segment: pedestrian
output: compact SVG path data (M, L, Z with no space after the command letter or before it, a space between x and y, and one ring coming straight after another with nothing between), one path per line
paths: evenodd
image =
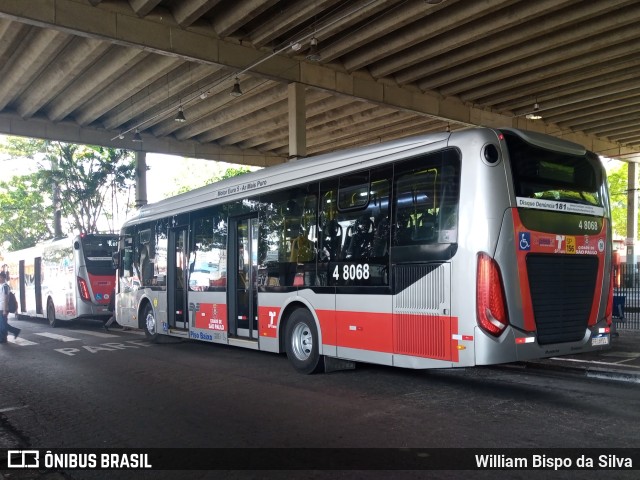
M116 316L115 311L115 289L113 289L109 302L108 306L107 308L110 313L111 311L111 317L105 322L103 326L106 331L109 331L109 328L115 320Z
M10 288L6 281L8 277L4 271L0 271L0 343L6 343L8 333L12 333L15 339L17 338L21 331L19 328L9 325L8 321L9 307L9 296Z
M10 280L10 276L7 263L2 265L2 270L1 270L6 276L6 281L9 282Z

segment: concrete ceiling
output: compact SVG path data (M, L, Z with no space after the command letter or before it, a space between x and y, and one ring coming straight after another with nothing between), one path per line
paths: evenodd
M286 161L289 155L288 84L301 83L306 90L306 138L308 155L435 130L456 129L473 125L512 126L542 131L583 143L600 154L630 160L640 153L640 3L636 0L579 1L569 0L31 0L1 0L0 9L0 133L38 137L221 160L261 166ZM319 60L308 59L313 38L317 40ZM229 96L237 76L243 96ZM542 120L527 119L537 102ZM173 120L181 107L187 120L183 124ZM130 141L138 129L143 142Z

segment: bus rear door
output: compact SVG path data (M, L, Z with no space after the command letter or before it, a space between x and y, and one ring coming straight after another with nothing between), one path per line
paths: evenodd
M169 272L174 272L167 277L167 290L168 294L167 303L168 320L170 328L184 329L188 329L188 312L186 308L186 297L187 291L185 287L187 270L186 270L188 254L187 250L188 226L184 226L169 229L167 268Z
M230 219L229 251L228 290L228 316L229 334L235 336L257 340L258 336L257 319L258 306L257 301L258 238L258 218L256 214L248 217Z

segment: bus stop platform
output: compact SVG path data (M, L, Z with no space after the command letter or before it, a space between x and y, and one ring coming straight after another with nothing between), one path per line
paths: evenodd
M610 348L598 351L558 357L554 357L532 361L520 362L514 365L527 369L544 369L551 370L561 373L582 375L588 377L636 383L640 383L640 330L622 330L618 328L617 335L612 335Z

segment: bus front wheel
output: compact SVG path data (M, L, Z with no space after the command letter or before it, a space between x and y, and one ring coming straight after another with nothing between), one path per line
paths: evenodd
M153 343L157 342L159 337L157 320L154 314L153 309L150 304L147 304L144 309L142 317L144 321L144 329L146 338Z
M320 372L324 367L324 357L319 354L319 337L313 316L307 309L301 308L294 311L289 318L287 323L285 336L287 357L297 371L306 374L311 374Z
M47 305L47 318L49 323L51 327L56 327L57 325L57 321L56 317L55 308L52 300L48 298Z

